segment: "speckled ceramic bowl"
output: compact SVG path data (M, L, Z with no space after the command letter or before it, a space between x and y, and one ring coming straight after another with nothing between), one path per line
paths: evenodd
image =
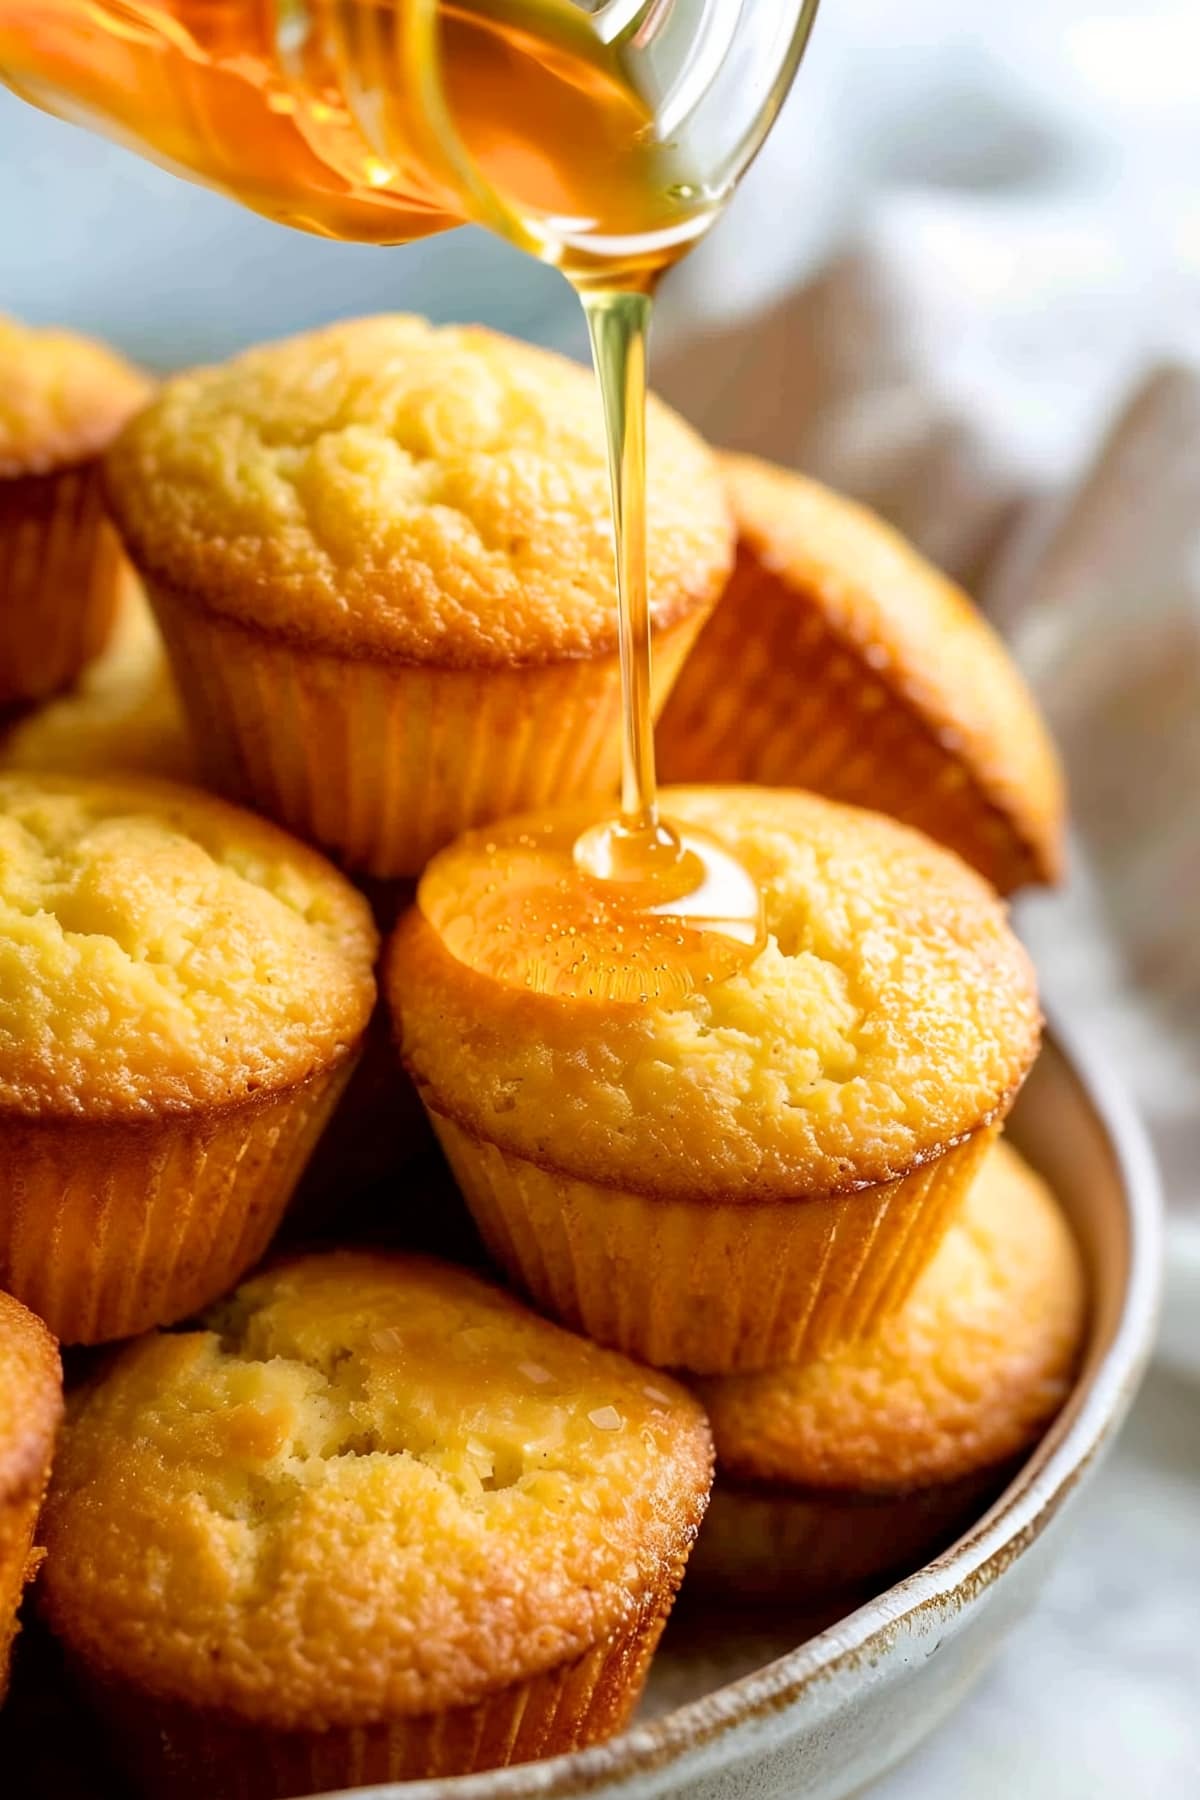
M1015 1622L1034 1603L1072 1502L1116 1431L1136 1387L1151 1345L1159 1284L1160 1204L1155 1169L1142 1133L1118 1088L1059 1030L1047 1042L1010 1125L1011 1137L1055 1186L1088 1257L1094 1311L1086 1359L1071 1400L1024 1468L980 1522L932 1563L832 1625L803 1619L764 1620L682 1603L655 1668L641 1721L621 1737L589 1752L477 1776L356 1791L359 1800L766 1800L837 1800L855 1793L910 1750L952 1711Z

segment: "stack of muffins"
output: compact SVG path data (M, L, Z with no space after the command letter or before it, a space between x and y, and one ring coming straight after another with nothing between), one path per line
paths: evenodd
M675 780L665 811L706 828L741 858L763 890L767 946L728 981L643 1004L550 996L485 976L455 957L453 927L484 895L489 823L525 812L570 823L613 795L620 681L606 471L596 397L586 371L490 334L396 317L357 321L259 350L159 388L92 343L6 324L0 332L0 691L11 710L0 752L0 1412L0 1661L37 1564L39 1609L140 1794L257 1799L492 1767L586 1745L628 1720L697 1537L693 1582L798 1605L863 1590L942 1545L993 1496L1067 1396L1085 1325L1080 1258L1051 1193L998 1135L1039 1047L1035 981L997 895L1058 869L1063 799L1052 746L1008 657L963 596L868 514L791 474L716 457L665 407L650 405L649 574L662 759ZM392 1237L414 1240L439 1192L401 1164L420 1143L415 1091L499 1273L519 1292L411 1251L338 1247L365 1149L389 1172ZM330 1246L262 1261L319 1144ZM57 1341L85 1347L132 1339L106 1358L76 1352L64 1425Z

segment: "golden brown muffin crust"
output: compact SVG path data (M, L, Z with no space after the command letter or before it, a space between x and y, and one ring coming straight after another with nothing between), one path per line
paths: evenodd
M31 1120L82 1116L97 1122L153 1117L198 1106L227 1107L300 1082L351 1053L367 1024L374 998L372 964L377 940L367 903L323 858L260 819L192 790L125 777L90 782L61 775L0 775L0 1108Z
M450 667L496 667L606 655L616 647L614 566L606 465L595 384L589 372L566 360L475 327L435 328L415 316L391 315L352 321L251 351L225 365L176 377L115 447L106 464L109 501L139 567L191 600L255 628L339 653ZM660 402L649 407L649 588L657 628L716 601L733 559L733 529L715 458Z
M72 1408L47 1509L45 1602L52 1627L97 1676L283 1730L366 1723L466 1704L581 1654L628 1618L695 1537L711 1478L711 1439L699 1405L671 1380L547 1324L504 1293L460 1270L411 1257L345 1252L300 1259L254 1279L211 1313L206 1329L150 1336L127 1348Z
M22 717L0 742L0 768L82 775L140 774L188 782L195 775L196 755L159 633L143 595L131 572L122 591L113 635L101 655L85 669L75 688Z
M740 857L763 889L768 945L748 967L710 989L642 1005L565 1000L491 982L452 957L417 907L401 922L388 950L385 980L402 1052L429 1105L500 1148L566 1175L643 1194L749 1201L843 1191L900 1177L1005 1111L1037 1051L1040 1016L1032 968L991 888L956 857L889 819L796 792L747 788L666 789L663 812L704 827ZM477 832L451 847L469 913L471 879L488 880L487 863L470 852L488 836Z
M938 742L956 755L985 805L1001 813L1028 861L1027 877L1054 881L1061 873L1066 802L1063 777L1055 748L1032 695L1007 650L968 596L871 511L814 481L753 458L731 455L722 462L739 532L741 554L794 593L798 602L815 608L827 624Z
M44 1478L62 1411L62 1373L57 1343L42 1321L8 1294L0 1291L0 1505L14 1504L28 1497Z
M0 478L41 475L88 460L100 453L153 391L149 378L104 344L72 332L27 326L0 314Z
M867 1339L794 1367L709 1380L698 1385L711 1417L721 1469L735 1479L796 1487L890 1493L956 1480L1009 1459L1032 1441L1058 1411L1070 1390L1086 1317L1086 1285L1079 1251L1049 1187L1002 1141L990 1153L956 1220L902 1308Z

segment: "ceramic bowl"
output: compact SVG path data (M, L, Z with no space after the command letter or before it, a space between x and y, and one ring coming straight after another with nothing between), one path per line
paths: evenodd
M656 1663L639 1722L621 1737L586 1752L477 1776L356 1790L357 1800L766 1800L836 1800L855 1793L907 1753L954 1708L1040 1590L1049 1560L1063 1542L1071 1505L1112 1438L1132 1398L1152 1342L1159 1282L1160 1202L1154 1165L1140 1127L1111 1078L1060 1029L1050 1034L1010 1125L1010 1136L1053 1185L1072 1221L1088 1262L1093 1300L1089 1346L1072 1398L1022 1470L979 1522L933 1562L824 1629L794 1615L769 1621L683 1600Z

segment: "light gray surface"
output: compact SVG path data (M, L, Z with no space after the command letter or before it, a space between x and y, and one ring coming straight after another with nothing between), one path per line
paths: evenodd
M896 1772L869 1790L872 1800L1187 1800L1200 1793L1200 1393L1195 1384L1158 1371L1148 1381L1112 1458L1070 1522L1071 1539L1031 1615L954 1719Z

